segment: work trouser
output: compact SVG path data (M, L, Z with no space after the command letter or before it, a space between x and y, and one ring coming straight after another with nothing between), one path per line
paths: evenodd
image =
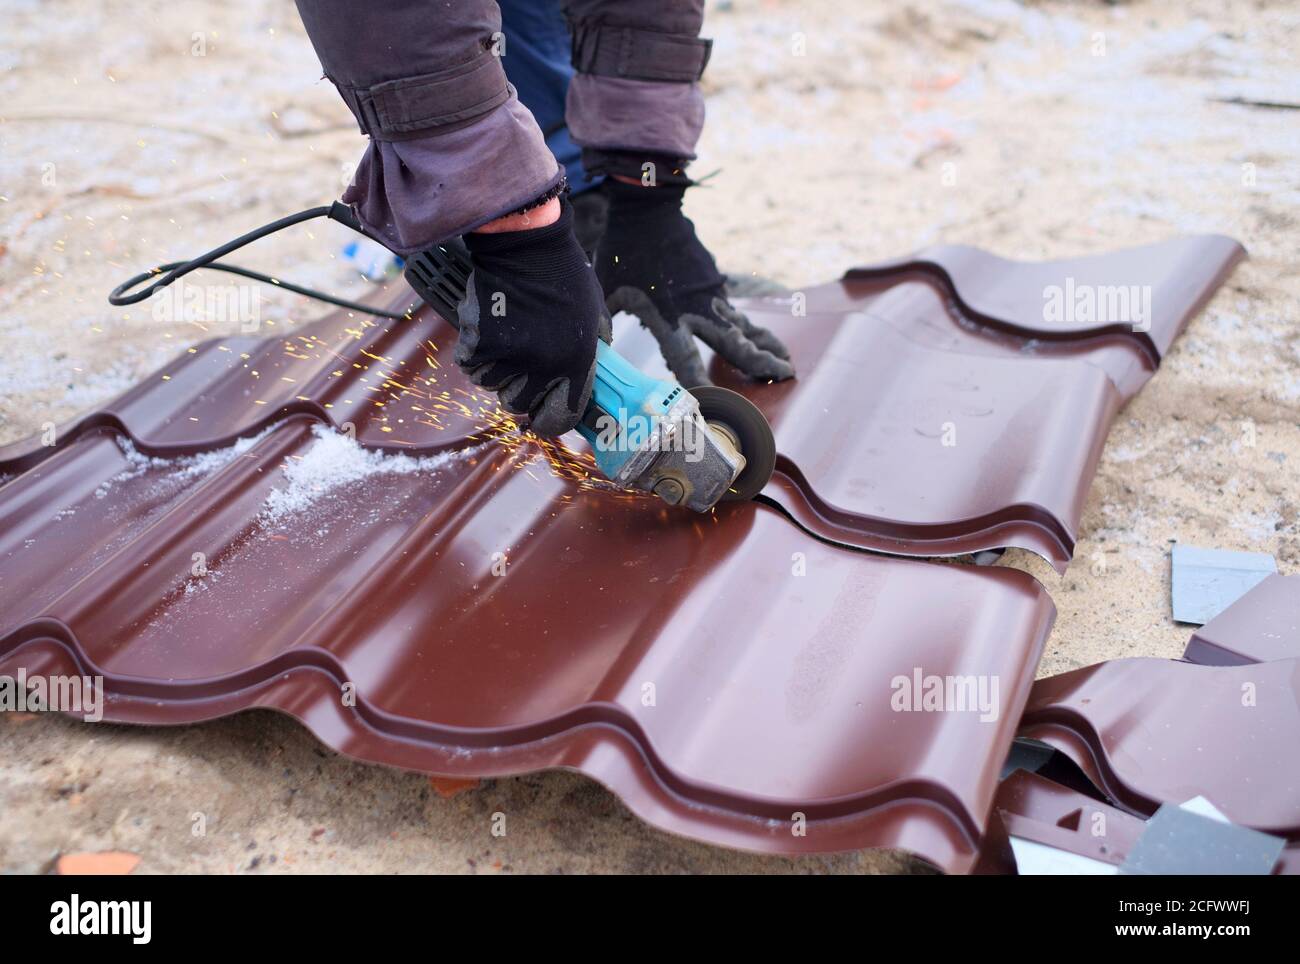
M496 0L295 0L326 77L333 82L371 142L343 199L353 205L364 224L398 254L411 254L521 208L557 186L563 175L537 124L507 82L500 57L509 55ZM708 57L709 43L698 38L703 18L703 0L566 0L563 6L573 34L574 76L567 97L566 122L590 172L632 173L647 163L660 165L664 179L672 179L693 155L705 114L698 81Z
M581 163L581 148L570 136L565 120L565 109L567 93L573 75L570 34L558 0L497 0L501 15L507 55L502 60L508 80L541 129L548 147L565 170L571 193L577 194L596 186L600 180L588 175Z

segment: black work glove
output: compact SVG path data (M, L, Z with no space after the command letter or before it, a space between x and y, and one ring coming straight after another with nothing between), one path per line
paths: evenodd
M573 233L573 213L567 198L561 198L562 210L559 220L549 226L522 231L464 236L473 266L459 310L460 332L454 359L476 384L496 392L506 411L531 417L531 429L541 436L558 436L575 427L585 411L593 386L597 337L609 327L599 283Z
M757 380L784 380L795 374L787 349L771 332L752 323L727 300L724 278L681 209L685 185L647 187L625 184L609 178L603 187L610 199L606 229L597 249L596 268L610 312L626 311L637 316L656 338L666 362L679 381L688 388L709 383L694 337L698 337L739 370Z

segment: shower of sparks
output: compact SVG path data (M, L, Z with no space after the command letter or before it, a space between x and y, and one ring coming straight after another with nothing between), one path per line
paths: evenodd
M291 384L314 377L319 362L339 366L325 370L327 379L343 378L347 366L362 373L359 379L370 407L370 419L380 431L393 436L386 443L415 446L420 443L405 437L412 424L444 431L468 432L464 436L468 442L493 442L511 455L504 463L539 482L542 478L531 470L545 468L551 476L565 481L579 492L598 491L620 499L643 499L645 494L620 488L600 473L590 452L574 450L558 439L542 438L524 431L518 417L502 409L494 393L459 384L446 385L441 381L440 347L430 338L420 346L419 359L411 362L379 353L383 340L371 338L356 360L340 352L316 335L300 334L283 342L285 364L297 378L282 374L278 380ZM375 325L346 329L354 341L361 341ZM265 376L244 363L250 377L262 384ZM572 491L559 495L561 503L573 503Z

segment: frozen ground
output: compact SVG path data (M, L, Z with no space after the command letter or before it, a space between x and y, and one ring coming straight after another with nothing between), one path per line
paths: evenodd
M1275 552L1282 572L1300 572L1300 334L1297 330L1300 125L1297 112L1223 102L1296 100L1300 82L1293 51L1300 13L1295 4L1148 1L1125 3L738 1L713 5L708 30L717 40L708 79L710 119L697 170L723 172L690 198L690 211L722 263L797 286L940 240L976 244L1012 258L1066 257L1203 230L1234 234L1252 255L1175 346L1158 375L1118 419L1089 501L1074 564L1063 578L1022 552L1005 559L1043 580L1061 612L1039 672L1047 675L1115 656L1179 654L1189 632L1168 617L1168 548L1173 541ZM110 0L5 0L0 76L0 442L16 439L116 395L196 339L236 331L238 322L161 323L147 310L110 310L104 293L139 266L189 255L281 214L335 197L360 147L359 135L318 68L289 0L130 2ZM915 866L898 855L871 853L798 860L762 858L694 845L646 828L599 786L565 773L496 780L446 799L423 777L352 763L322 748L296 724L263 712L208 725L166 731L84 726L58 718L0 715L0 871L41 871L62 851L116 849L140 853L143 871L891 871ZM363 285L336 255L345 235L331 224L263 241L248 260L305 283L360 294ZM261 294L267 333L283 332L318 315L318 306L282 292ZM488 835L490 813L512 815L507 839ZM191 834L195 812L209 815L206 836Z

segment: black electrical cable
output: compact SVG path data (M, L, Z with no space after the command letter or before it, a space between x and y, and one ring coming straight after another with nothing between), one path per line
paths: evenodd
M366 233L348 206L336 201L331 205L308 209L276 220L238 237L191 260L164 264L134 276L115 288L109 295L108 301L115 306L136 305L190 272L202 268L227 272L270 284L324 302L369 315L404 321L412 317L411 310L398 314L343 299L236 265L217 261L221 257L264 237L299 223L322 217L333 219L361 233ZM146 288L127 294L134 288L152 278L158 279Z

